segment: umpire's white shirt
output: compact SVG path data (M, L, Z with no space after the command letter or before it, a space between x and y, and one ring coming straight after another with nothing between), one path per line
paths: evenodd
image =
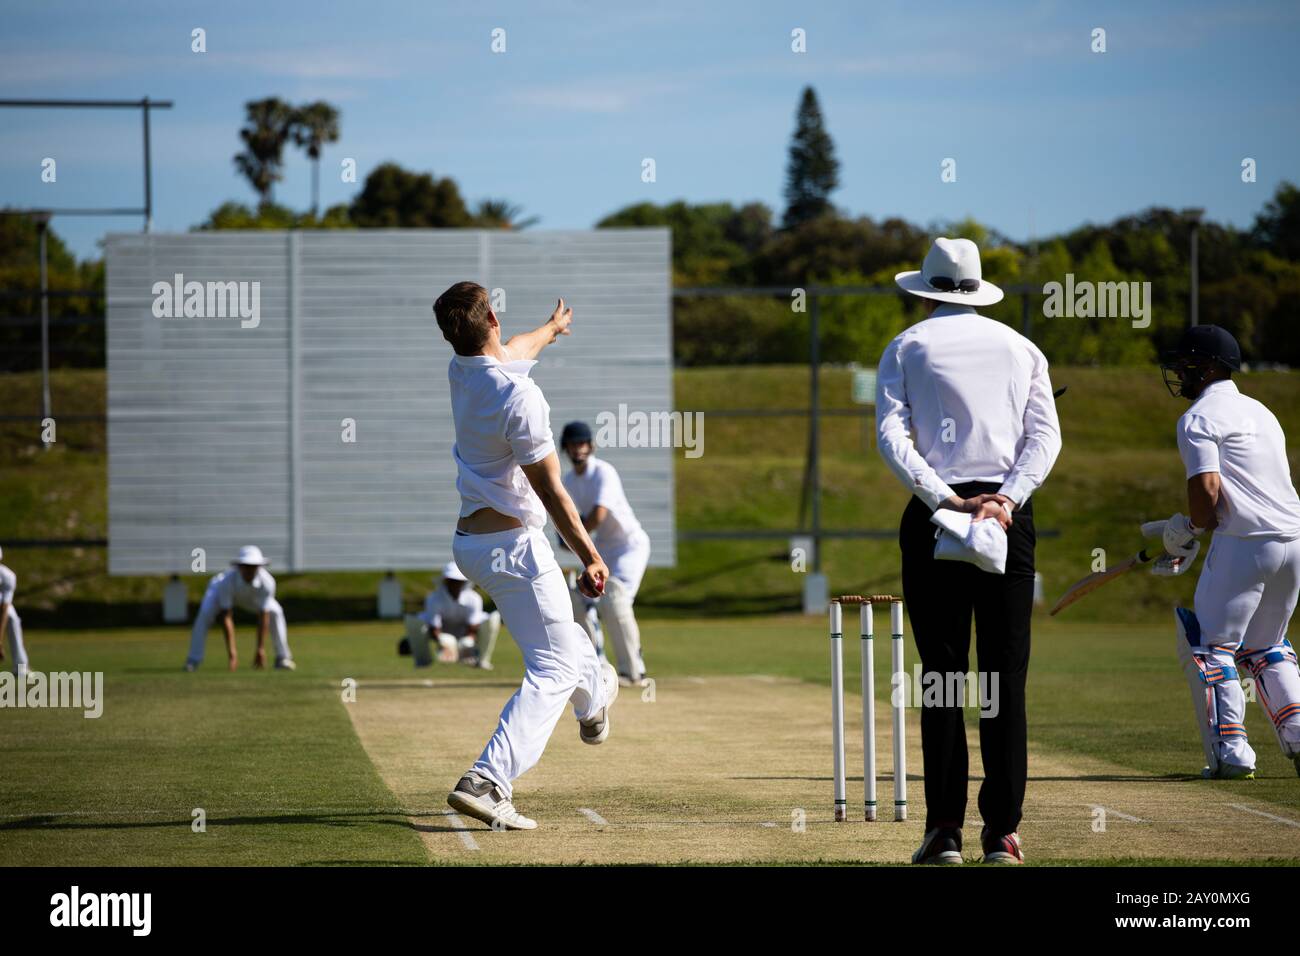
M999 483L1000 491L1019 506L1044 482L1060 451L1061 438L1046 358L1032 342L1001 322L982 317L968 306L941 305L927 318L905 330L886 347L879 364L876 401L879 448L884 459L901 481L933 510L954 493L951 485L975 481Z
M1283 430L1273 413L1260 402L1242 394L1230 379L1211 383L1177 422L1177 439L1187 478L1207 472L1219 472L1221 485L1215 533L1241 538L1272 537L1288 540L1300 537L1300 499L1292 483Z
M519 519L528 528L542 528L548 520L543 506L519 466L539 462L555 450L549 422L550 409L539 387L528 375L536 361L518 360L503 363L487 355L466 356L455 354L448 369L456 437L453 454L458 469L457 486L462 502L460 516L467 516L485 507Z

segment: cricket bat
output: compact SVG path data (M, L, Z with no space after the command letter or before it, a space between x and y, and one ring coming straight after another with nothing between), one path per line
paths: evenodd
M1106 584L1151 561L1152 557L1145 549L1129 558L1103 571L1093 573L1083 578L1066 591L1048 613L1052 616Z

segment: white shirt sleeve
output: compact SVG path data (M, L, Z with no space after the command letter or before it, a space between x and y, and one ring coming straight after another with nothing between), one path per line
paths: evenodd
M1000 487L1000 492L1018 505L1022 504L1042 485L1061 451L1062 440L1047 361L1039 349L1031 346L1033 362L1028 396L1023 418L1024 442L1010 474Z
M612 510L614 506L622 495L621 479L616 470L611 466L598 469L593 476L592 493L592 507L602 506Z
M10 569L4 568L0 568L0 604L13 603L14 597L16 590L17 576Z
M1203 416L1186 414L1179 419L1177 430L1177 439L1180 453L1189 479L1199 474L1220 471L1219 441L1210 424Z
M217 578L217 605L220 611L229 611L234 607L235 577L239 572L233 571L224 573Z
M505 436L510 444L517 465L530 465L542 460L555 451L549 420L549 408L539 388L530 383L515 392L506 408L506 421Z
M876 417L879 451L885 462L909 491L919 497L933 510L955 493L916 449L910 436L911 424L911 410L907 399L905 378L896 338L886 347L878 367L876 399Z
M259 610L265 610L267 604L274 598L276 591L276 583L274 578L264 567L259 573L264 589L261 599Z

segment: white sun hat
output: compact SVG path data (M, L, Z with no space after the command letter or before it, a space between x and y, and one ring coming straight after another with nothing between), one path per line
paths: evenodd
M255 545L247 545L240 548L237 558L230 563L236 565L265 566L269 565L260 548Z
M442 568L442 578L445 579L467 582L468 580L458 567L454 561L450 561Z
M995 304L1003 299L1004 292L993 283L983 280L978 245L967 239L952 239L941 237L936 239L926 256L920 271L901 272L895 276L896 285L908 292L927 299L976 307Z

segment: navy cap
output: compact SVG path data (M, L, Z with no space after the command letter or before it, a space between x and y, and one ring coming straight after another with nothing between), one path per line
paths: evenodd
M1220 362L1233 370L1241 370L1241 350L1235 338L1227 330L1215 325L1198 325L1188 328L1183 335L1175 352L1178 358L1209 358Z
M560 440L561 447L572 443L589 442L593 441L591 429L585 422L575 421L566 424L563 428Z

